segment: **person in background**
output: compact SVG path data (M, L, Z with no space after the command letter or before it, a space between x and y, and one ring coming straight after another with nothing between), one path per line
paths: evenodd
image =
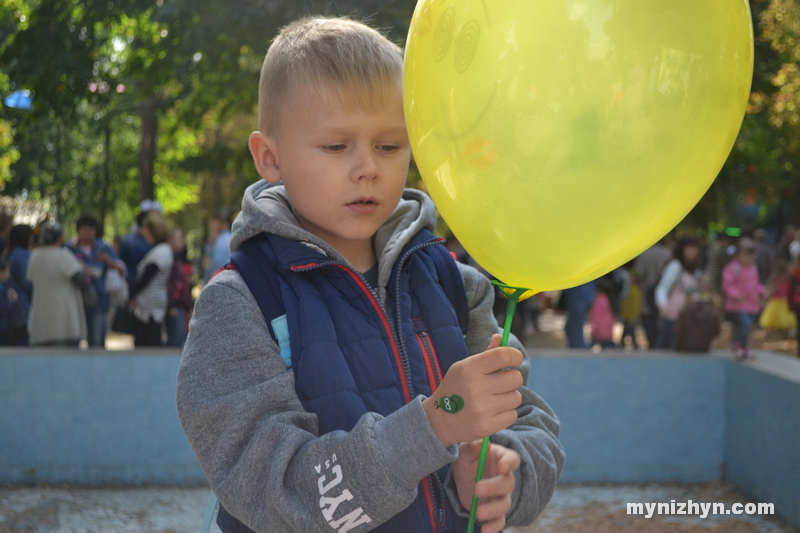
M705 273L698 279L697 286L687 294L687 303L681 311L674 325L674 332L676 340L676 350L682 352L692 352L705 353L709 352L713 339L721 332L721 321L717 294L712 289L710 277Z
M638 275L630 262L628 266L630 274L630 284L626 294L622 298L621 302L620 317L623 323L623 331L620 343L620 348L625 348L627 339L631 338L631 344L634 350L638 350L639 346L636 337L636 327L641 315L641 303L642 299Z
M666 237L635 258L634 267L638 275L641 294L640 315L641 322L647 339L649 349L655 349L658 335L658 324L659 318L658 309L655 303L655 291L664 268L670 260L672 253L667 244Z
M794 241L797 228L793 225L790 224L785 227L781 239L776 245L774 260L782 260L787 263L791 263L792 259L790 249L793 241Z
M191 291L191 264L186 261L186 249L182 230L175 228L171 233L168 242L173 252L173 261L168 282L168 310L166 318L167 346L183 346L188 330L188 322L191 317L193 302Z
M696 276L699 257L699 249L694 239L690 237L683 237L677 243L674 254L674 258L665 267L655 291L655 301L660 317L656 345L657 349L676 349L676 339L674 335L674 324L685 304L687 294L696 287Z
M560 297L564 300L564 304L559 303L567 310L567 318L564 327L567 344L570 349L584 349L588 348L585 337L584 330L584 325L586 321L589 310L594 301L595 295L594 281L576 287L563 290Z
M24 224L14 226L11 231L8 245L5 256L10 265L12 278L19 287L26 287L30 290L30 285L25 279L31 250L34 240L34 231L31 226Z
M143 223L149 211L142 209L136 218L136 222L130 233L124 236L120 243L119 256L126 266L127 280L130 288L132 289L136 281L136 274L138 265L150 250L151 246L146 240L143 235ZM144 207L148 207L152 204L147 204L143 203Z
M800 229L796 230L794 235L794 239L788 246L788 250L791 264L795 264L800 262Z
M766 288L766 304L759 317L759 326L766 330L778 330L787 333L797 327L796 318L789 305L789 297L791 290L791 280L789 267L784 261L777 261L775 265L772 274L767 282Z
M735 258L723 269L722 286L724 298L724 310L733 323L734 327L731 342L731 348L735 357L739 359L753 359L754 357L749 348L749 337L751 329L761 308L762 299L766 289L760 282L755 264L755 246L752 240L743 237L738 243Z
M67 247L76 257L88 273L93 287L97 295L97 306L93 309L85 309L88 334L88 347L104 347L110 305L109 296L106 286L106 278L109 270L115 270L124 277L126 273L126 266L109 245L99 238L100 228L100 223L96 216L90 213L84 213L77 220L76 227L78 236L70 241Z
M210 279L219 269L223 267L229 262L230 258L231 225L235 214L233 210L226 208L222 208L216 211L210 223L210 233L209 240L206 246L207 262L203 278L204 283L208 283Z
M709 250L706 271L710 278L712 289L721 295L722 275L722 270L730 260L731 256L730 250L732 243L731 237L724 232L718 234L716 239Z
M41 226L39 234L39 246L32 250L27 275L33 287L33 296L30 315L30 344L45 346L78 346L81 339L86 338L87 333L86 318L81 290L89 285L89 278L74 254L63 246L64 240L63 230L60 224L51 222Z
M0 254L5 254L8 248L10 233L13 228L13 222L14 216L12 213L2 212L0 215Z
M615 348L615 344L613 340L613 329L616 322L616 315L612 303L619 295L613 278L613 274L610 273L598 279L595 283L596 291L594 301L589 311L589 319L591 326L591 332L592 346L599 345L601 349L611 349Z
M173 250L167 242L169 231L165 221L158 212L150 212L143 221L141 230L143 238L152 247L138 265L135 284L130 294L130 305L133 309L137 319L134 334L134 346L162 346L162 331L167 311L168 301L167 286L173 260Z
M32 226L21 224L13 227L10 235L7 259L10 267L11 282L17 291L19 311L25 322L25 327L19 329L15 336L15 344L20 345L28 345L28 331L27 324L32 297L32 286L27 277L27 273L34 236Z
M790 275L790 290L787 297L790 310L795 313L797 327L795 328L797 339L797 356L800 357L800 261L793 266Z
M26 315L23 315L20 304L21 292L15 285L12 279L10 266L6 259L0 258L0 346L15 346L27 344L27 326Z
M761 284L766 284L772 273L774 257L774 251L767 241L767 231L762 228L758 228L753 231L753 239L755 243L755 263L758 270Z

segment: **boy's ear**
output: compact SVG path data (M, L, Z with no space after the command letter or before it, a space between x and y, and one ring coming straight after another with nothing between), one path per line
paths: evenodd
M259 131L254 131L249 138L248 145L256 168L260 176L267 181L271 183L278 183L281 179L280 170L277 157L277 144L274 139Z

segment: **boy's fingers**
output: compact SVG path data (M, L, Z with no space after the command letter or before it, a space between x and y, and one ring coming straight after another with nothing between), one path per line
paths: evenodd
M480 533L501 533L505 525L505 516L497 519L490 522L486 523L481 526Z
M466 454L469 456L473 456L477 459L480 453L482 446L482 440L473 440L466 444Z
M493 334L490 341L487 351L496 348L500 347L502 342L502 336L498 334Z
M477 518L483 522L490 521L495 519L504 517L506 513L510 510L511 502L511 497L504 497L483 501L479 505L477 514Z
M511 473L519 468L521 464L521 459L518 453L512 450L508 450L499 457L496 468L498 473L502 475Z
M494 413L494 416L501 416L508 415L512 412L516 415L515 410L521 405L522 397L518 390L513 389L506 392L498 393L492 396L487 402L487 411L490 413Z
M475 489L475 493L481 498L485 498L489 500L496 498L501 499L511 494L515 485L515 481L513 474L509 474L498 475L488 478L483 479L476 484Z
M485 374L490 374L506 368L519 367L522 363L523 357L520 351L514 348L505 347L494 348L476 355L472 356L474 367L478 372Z
M521 372L514 368L498 372L493 372L487 375L488 382L487 383L486 389L494 394L503 393L516 390L523 386L523 378Z
M481 528L481 532L490 531L499 533L505 526L505 515L509 512L511 505L511 499L509 495L508 497L498 498L493 500L481 501L477 511L477 519L484 523Z

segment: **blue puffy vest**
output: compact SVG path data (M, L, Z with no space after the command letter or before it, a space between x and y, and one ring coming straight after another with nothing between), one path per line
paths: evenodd
M433 234L423 230L404 249L394 267L388 293L386 309L382 308L374 292L362 275L345 264L331 259L303 244L272 235L263 234L244 243L232 256L232 263L242 276L259 304L275 339L282 335L275 331L275 318L285 312L296 391L305 409L318 415L320 435L335 430L350 431L367 411L388 416L420 394L430 396L452 364L468 356L464 337L468 323L468 307L463 282L454 260ZM409 507L373 531L384 533L440 533L465 531L467 521L455 514L444 492L447 466L420 481L418 497ZM220 507L218 523L225 533L247 533L251 531Z

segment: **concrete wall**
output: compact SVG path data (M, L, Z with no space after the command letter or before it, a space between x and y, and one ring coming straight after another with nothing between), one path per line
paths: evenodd
M704 481L726 479L761 502L773 502L779 515L800 528L800 363L783 356L762 354L756 363L739 364L722 356L682 356L670 353L629 356L553 351L532 359L530 385L552 405L562 422L562 441L568 455L562 482L595 482ZM180 356L177 351L103 352L65 350L60 352L2 350L0 354L0 483L72 483L85 485L204 484L206 480L182 432L175 409L175 384ZM781 373L772 371L779 362L783 367Z
M732 484L749 494L758 502L774 502L777 512L788 522L800 529L800 383L763 372L756 368L740 365L731 364L726 367L727 394L725 459L727 467L726 479Z
M61 353L49 354L40 350L15 354L3 353L0 357L0 483L27 483L36 482L89 484L203 484L206 480L184 436L176 414L175 390L179 357L178 352L81 352L65 350Z
M625 356L614 357L584 356L533 358L530 385L552 406L562 423L561 441L567 453L567 462L561 479L565 482L631 482L664 481L698 482L721 479L724 457L725 417L723 360L704 357L656 356L639 357Z

